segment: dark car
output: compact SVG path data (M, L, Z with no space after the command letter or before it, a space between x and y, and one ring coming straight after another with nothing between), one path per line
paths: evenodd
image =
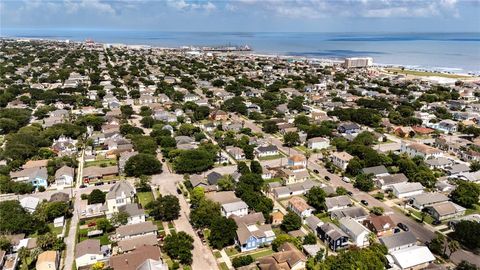
M330 177L328 176L326 176L324 177L326 181L330 181Z
M400 232L402 231L398 228L394 228L394 232L395 234Z
M353 193L351 191L347 191L347 193L349 196L353 196Z
M83 184L79 186L81 187L79 188L86 188L87 186Z
M365 200L361 200L361 202L363 205L368 206L368 202Z
M319 171L316 169L313 170L313 171L315 174L319 174Z
M432 225L436 226L441 224L441 221L439 220L434 220L433 222L432 220Z
M163 158L160 160L163 162L165 162L165 159Z
M397 226L404 231L409 231L409 230L408 226L402 223L398 223Z

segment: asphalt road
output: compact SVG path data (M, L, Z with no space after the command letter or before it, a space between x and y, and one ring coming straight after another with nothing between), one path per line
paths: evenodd
M316 163L315 162L316 158L310 157L308 164L308 168L311 170L318 170L321 177L328 176L330 179L329 183L335 188L340 186L343 187L352 193L352 198L357 201L366 200L370 207L378 206L383 208L390 216L395 223L403 223L407 225L420 242L424 243L431 240L435 237L435 232L433 227L417 222L406 216L401 212L376 199L367 193L354 188L352 184L342 181L340 177L337 175L329 173L324 167ZM476 255L471 252L461 249L453 253L450 258L456 265L463 260L465 260L475 264L480 267L480 256ZM277 138L269 134L265 134L266 138L270 140L270 142L278 147L282 152L292 154L304 154L292 148L284 147L282 142ZM244 126L249 128L254 132L262 132L261 128L250 120L233 115L232 118L236 120L244 123Z

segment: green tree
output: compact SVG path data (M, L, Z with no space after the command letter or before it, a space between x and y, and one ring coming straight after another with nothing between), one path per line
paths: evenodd
M133 107L132 109L131 105L123 105L119 107L121 108L120 109L123 117L127 119L132 118L130 117L134 114Z
M192 261L192 255L191 250L193 250L193 243L194 241L192 237L185 232L181 231L182 232L173 232L165 237L164 242L164 248L167 254L173 259L178 260L183 264L191 265Z
M234 268L240 268L240 267L249 265L253 263L254 261L253 257L249 255L244 255L246 256L238 256L232 259L232 264Z
M284 144L285 145L289 147L292 147L298 145L300 142L299 134L295 132L287 132L284 136L283 138Z
M219 180L217 184L218 186L221 191L230 191L234 190L235 186L234 180L232 176L230 175L223 175Z
M104 218L101 218L96 220L96 225L97 229L102 230L104 232L111 232L114 228L110 221L108 219Z
M0 203L0 232L7 234L25 233L29 233L33 231L34 227L34 221L31 215L20 205L19 201L4 201Z
M190 216L190 220L192 224L195 228L202 228L209 227L215 217L220 216L220 206L219 204L207 199L203 199L196 208L191 211Z
M198 207L200 203L205 197L205 192L203 187L194 187L190 193L190 200L191 208L194 209Z
M298 248L302 247L301 246L301 241L297 238L291 236L287 234L279 234L272 242L272 249L275 251L280 251L279 249L281 245L288 242L293 244Z
M456 270L479 270L480 268L473 264L463 260L463 261L460 262L455 269Z
M480 186L477 184L465 181L457 181L457 188L452 192L450 196L454 202L465 207L469 208L473 207L474 204L478 203L478 199L480 195Z
M476 161L472 161L471 163L470 161L470 171L473 172L480 170L480 162Z
M288 232L290 231L297 230L301 227L302 223L302 219L296 214L292 212L288 212L284 217L282 223L281 222L281 227L284 231Z
M226 217L217 216L211 223L210 228L210 232L209 241L212 246L217 249L221 249L226 246L234 244L236 236L237 225L233 219L225 218Z
M307 203L311 206L315 208L318 212L322 211L326 209L325 202L326 194L324 190L320 187L316 186L314 187L313 187L307 192L305 196L307 199Z
M262 166L259 161L253 160L250 165L250 171L253 173L258 174L262 174L263 172Z
M150 175L157 174L162 172L162 165L158 159L153 155L140 153L128 159L125 166L125 173L129 176L134 176L138 177L142 175Z
M369 191L373 190L375 185L371 174L368 175L364 174L359 174L356 178L354 183L354 187L359 189L365 192L369 192Z
M384 211L385 210L381 207L375 206L369 211L372 213L378 216L379 216L383 215Z
M104 203L105 201L106 196L104 192L98 189L95 189L89 194L88 199L88 204L91 204Z
M480 248L480 234L478 233L480 230L480 223L473 221L467 221L463 220L454 225L454 233L452 234L453 238L459 242L463 245L471 249L476 249Z
M303 245L308 245L315 244L317 243L317 239L316 235L310 232L304 237L303 241Z
M177 197L173 195L165 195L150 203L145 207L151 210L150 211L149 215L153 217L156 220L171 221L179 218L180 212L180 208L179 201Z
M272 134L278 132L279 129L277 125L274 121L268 120L267 120L263 122L263 126L262 130L267 133Z
M124 225L128 223L128 219L130 216L127 212L123 211L118 211L120 212L113 213L111 219L111 223L117 226L122 225Z
M201 172L207 170L213 166L215 157L215 154L202 149L195 149L193 150L186 150L180 151L179 155L174 158L173 163L174 170L178 173L194 173Z

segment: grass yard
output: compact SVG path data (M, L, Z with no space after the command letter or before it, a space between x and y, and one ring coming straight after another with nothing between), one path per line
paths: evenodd
M98 159L98 160L86 162L85 165L85 167L96 166L112 166L117 165L117 160L115 159Z
M147 191L149 192L138 192L137 195L138 201L142 206L144 208L150 202L154 200L154 197L151 191Z
M231 257L236 255L240 253L239 252L235 247L227 247L229 248L225 248L225 253L226 251L227 256Z
M252 253L250 254L254 260L258 259L259 258L267 256L272 254L275 252L270 248L266 249L265 249L258 252Z
M470 208L466 209L465 214L466 215L476 214L480 214L480 205L475 204L474 203L473 208Z
M418 76L433 76L446 78L457 79L467 78L471 78L473 77L455 74L451 74L435 72L420 71L414 70L406 70L408 69L403 70L398 68L386 68L385 70L392 73L396 73L400 74Z
M223 262L219 264L219 268L222 270L229 270L229 269L225 262Z
M306 153L309 149L303 145L298 146L294 147L296 149L300 151L305 153L305 151Z
M80 237L79 242L81 242L88 239L96 239L100 240L100 244L102 245L106 245L110 244L110 242L108 234L104 233L103 235L95 237Z
M261 161L272 160L279 159L285 157L284 155L280 154L277 155L264 157L261 157L257 158Z
M221 258L221 253L219 251L216 251L212 254L216 257L215 258L219 259L217 258Z
M53 223L49 223L48 226L50 229L50 231L56 235L58 235L62 233L63 227L57 227L55 228Z

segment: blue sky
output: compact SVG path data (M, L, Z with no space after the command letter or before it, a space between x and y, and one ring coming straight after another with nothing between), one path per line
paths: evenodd
M198 0L194 1L186 0L1 0L0 5L0 28L29 28L40 29L44 28L79 29L128 29L168 31L228 31L251 32L480 32L480 0Z

